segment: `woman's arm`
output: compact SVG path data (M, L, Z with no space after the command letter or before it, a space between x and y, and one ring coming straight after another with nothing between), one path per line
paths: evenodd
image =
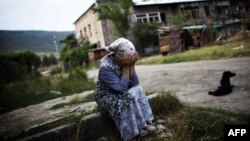
M128 90L129 84L129 67L123 67L122 70L122 77L117 76L117 74L110 69L109 68L101 67L99 71L99 80L101 81L111 88L112 90L123 93L124 92Z
M139 84L139 80L135 70L135 66L133 65L131 65L130 68L130 85L128 86L132 87Z

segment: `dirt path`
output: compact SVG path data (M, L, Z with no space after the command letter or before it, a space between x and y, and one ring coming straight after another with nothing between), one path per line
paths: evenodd
M167 64L157 65L137 65L136 68L142 86L145 90L150 91L171 91L183 102L190 105L208 107L219 108L229 110L235 112L239 112L243 113L250 114L250 57L243 58L235 58L229 59L211 60L199 61L183 63ZM207 94L208 92L216 89L219 85L222 74L222 72L228 70L237 73L237 76L231 79L231 83L236 86L231 94L219 97L211 96ZM98 70L93 70L89 72L89 76L96 79Z

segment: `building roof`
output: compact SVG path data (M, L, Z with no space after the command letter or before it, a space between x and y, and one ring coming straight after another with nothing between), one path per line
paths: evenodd
M207 1L205 0L133 0L133 2L136 6L151 5L165 4L180 3L192 2Z
M73 23L76 24L81 18L82 17L90 10L92 9L92 6L93 8L96 4L97 3L93 3L80 17Z

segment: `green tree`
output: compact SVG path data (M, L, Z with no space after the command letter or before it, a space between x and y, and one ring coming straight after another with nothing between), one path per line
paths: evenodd
M184 26L186 20L187 22L187 19L183 13L179 11L177 12L171 16L171 18L172 24L178 28L182 29Z
M34 53L30 51L23 51L19 53L17 53L15 58L16 62L26 67L27 72L30 73L31 73L37 70L37 68L41 65L41 61L39 57L40 56L38 56Z
M61 44L64 44L65 46L65 48L72 48L77 47L77 41L74 34L73 33L68 35L62 40L61 39L59 43Z
M129 9L132 5L133 4L131 0L117 0L117 1L112 3L107 1L101 1L97 8L94 9L94 11L98 13L100 21L101 20L110 20L114 23L115 27L116 32L117 30L118 35L121 35L126 37L126 31L128 31L130 27L129 24L130 20L129 22L128 16L130 15Z
M40 58L34 53L29 51L22 51L24 52L14 53L0 53L0 80L3 82L0 82L0 83L5 82L9 82L17 80L24 79L26 76L33 75L35 76L40 73L38 73L37 68L40 66L41 62Z
M45 67L50 65L49 60L49 58L45 55L42 60L42 66Z
M54 65L58 63L57 58L52 54L48 57L50 65Z
M144 48L158 43L158 35L157 26L153 24L149 23L137 23L133 28L133 32L135 39L135 45L140 54L145 55Z
M81 43L80 47L69 48L65 48L61 53L61 60L65 61L70 67L74 67L81 66L84 61L87 66L88 64L88 52L91 47L91 46L89 42L86 42L82 44Z

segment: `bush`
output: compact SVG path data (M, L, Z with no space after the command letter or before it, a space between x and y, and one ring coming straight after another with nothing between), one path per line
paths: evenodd
M87 80L87 73L79 69L73 69L75 70L71 70L69 74L69 79L72 80L78 80L82 79L83 80Z
M70 73L70 78L65 78L60 76L58 77L30 77L24 80L11 82L9 83L4 84L0 84L0 105L1 109L0 113L4 113L12 110L18 108L33 104L35 104L51 99L55 98L56 97L48 93L52 90L59 91L63 94L60 96L72 95L70 94L78 93L84 91L91 90L95 88L95 82L92 80L87 79L87 75L86 73L79 70L75 70L77 71L72 71L71 75Z
M154 114L159 115L167 115L171 113L176 112L183 106L179 100L179 99L169 93L163 92L161 92L157 97L152 99L150 102L150 104L152 108Z
M37 70L38 67L40 66L41 62L40 58L34 53L29 51L22 51L24 52L14 53L0 53L0 78L4 83L7 82L11 82L16 80L20 80L25 78L30 75L35 75L39 74Z
M62 72L62 68L60 67L59 67L52 69L52 70L50 74L53 75L60 74Z

